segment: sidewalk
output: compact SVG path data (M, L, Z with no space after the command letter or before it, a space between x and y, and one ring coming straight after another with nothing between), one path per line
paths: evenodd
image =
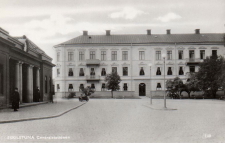
M87 102L79 102L77 98L71 99L65 99L57 98L59 99L55 99L54 103L48 103L36 105L33 106L20 108L19 111L16 112L12 111L14 110L9 108L0 110L0 124L3 123L8 123L24 121L33 120L44 119L58 117L68 112L81 106Z

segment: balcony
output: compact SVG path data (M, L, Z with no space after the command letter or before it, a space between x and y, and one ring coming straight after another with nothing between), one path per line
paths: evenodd
M197 65L202 62L202 60L198 58L190 58L186 59L186 64L189 65Z
M93 81L91 82L95 81L99 81L100 80L100 76L94 75L86 75L86 80L89 81Z
M98 59L87 59L86 61L86 65L89 66L94 66L92 65L96 66L99 66L100 64L100 60Z

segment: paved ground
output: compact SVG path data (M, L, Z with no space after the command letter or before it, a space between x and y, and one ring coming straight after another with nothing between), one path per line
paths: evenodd
M25 107L18 109L20 110L16 112L12 111L14 110L9 108L5 109L1 109L0 112L0 124L3 122L13 121L18 120L39 118L56 116L61 114L67 111L83 104L84 103L77 101L79 100L75 98L73 99L63 99L59 98L61 99L55 99L55 102L53 103L45 103L40 105Z
M171 108L175 108L178 110L159 110L163 105L163 99L157 99L153 100L153 105L150 109L149 99L145 98L143 99L92 99L84 105L64 115L57 118L42 120L29 121L5 124L0 124L0 129L1 143L8 142L65 142L71 142L88 143L92 142L99 143L115 143L119 142L136 143L194 143L221 143L225 142L225 101L217 100L167 100L167 107ZM67 139L38 139L41 137L67 137ZM76 100L71 100L68 102L72 102ZM32 138L30 139L24 139L26 138Z

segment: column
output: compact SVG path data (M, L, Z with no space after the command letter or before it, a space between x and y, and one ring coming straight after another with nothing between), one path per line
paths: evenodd
M15 71L16 69L15 74L16 74L15 79L15 87L19 89L20 82L19 81L19 60L16 64L16 68Z
M29 65L27 68L27 102L30 102L28 103L33 102L33 65Z
M23 99L22 100L23 95L22 97L23 91L23 81L22 68L23 62L20 62L19 67L19 88L18 86L20 97L20 103L22 103Z
M37 78L36 81L36 85L40 90L40 68L37 68L36 77Z

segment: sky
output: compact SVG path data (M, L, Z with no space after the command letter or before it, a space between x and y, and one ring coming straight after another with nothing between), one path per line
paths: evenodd
M83 30L87 30L89 35L100 35L105 34L105 30L111 30L111 34L146 34L146 29L151 29L152 34L165 34L167 29L171 29L171 34L180 33L194 33L194 29L200 29L201 33L225 33L225 0L0 0L0 27L9 32L11 36L20 36L25 35L48 54L55 62L55 52L53 46L76 37L82 34Z

